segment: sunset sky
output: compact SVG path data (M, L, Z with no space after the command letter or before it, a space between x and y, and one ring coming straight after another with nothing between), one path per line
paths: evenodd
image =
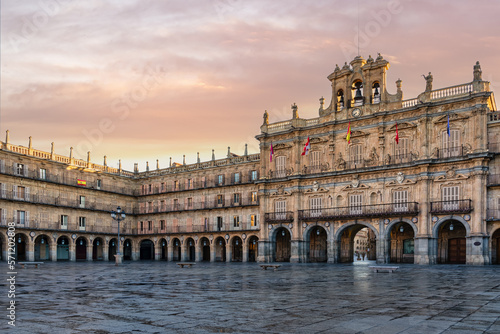
M120 158L125 169L132 170L135 161L143 171L147 160L154 167L158 158L162 168L168 166L169 157L180 163L184 153L188 164L196 161L196 152L200 152L201 161L210 160L213 148L217 158L225 158L228 145L233 153L242 155L247 142L250 154L258 152L257 140L264 110L268 110L271 123L292 118L291 104L297 103L301 118L318 117L319 98L331 99L330 83L326 78L338 64L351 61L357 53L358 5L356 1L326 0L305 1L223 0L86 0L3 0L1 4L1 62L0 139L5 141L5 130L9 129L11 143L27 146L30 135L35 148L50 151L50 143L55 142L55 152L67 156L72 145L75 149L75 157L86 159L86 151L91 151L92 162L102 164L104 154L110 166L116 167ZM414 98L425 89L424 73L433 72L434 89L472 81L473 64L479 59L484 79L491 82L492 90L500 89L500 1L373 1L359 0L359 52L365 59L380 52L392 65L388 73L388 92L396 93L395 81L401 77L405 99Z

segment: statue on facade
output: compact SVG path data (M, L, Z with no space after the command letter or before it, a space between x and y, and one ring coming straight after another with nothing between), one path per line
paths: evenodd
M432 85L433 77L430 71L428 75L429 76L422 75L426 81L426 87L425 91L428 92L428 91L432 91Z
M267 110L265 110L263 117L263 125L268 125L269 123L269 116Z
M391 161L391 157L390 154L387 154L385 158L385 164L388 165L389 165Z
M474 73L473 71L474 76L473 77L474 81L482 81L482 73L479 61L478 60L474 66Z
M343 158L341 153L339 153L339 158L337 160L337 164L339 169L345 169L346 165L346 163L344 159Z

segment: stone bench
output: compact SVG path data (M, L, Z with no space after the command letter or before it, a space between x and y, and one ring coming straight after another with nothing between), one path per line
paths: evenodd
M269 268L274 268L272 269L277 270L280 266L281 268L281 265L265 264L261 264L260 266L263 270L267 270Z
M194 265L196 264L194 263L177 263L177 264L179 267L184 268L185 266L189 268Z
M399 269L399 266L369 266L370 269L375 272L387 272L391 273Z
M34 265L36 269L37 267L38 269L38 265L44 264L44 262L18 262L22 267L24 270L25 266L27 266Z

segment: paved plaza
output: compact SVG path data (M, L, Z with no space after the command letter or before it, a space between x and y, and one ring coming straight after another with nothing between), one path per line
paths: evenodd
M60 263L47 262L39 268L18 269L16 279L16 330L7 325L4 297L8 291L6 280L2 280L2 308L5 312L0 328L0 332L27 333L320 333L500 333L500 266L477 267L456 265L422 266L403 264L397 273L373 273L366 262L349 265L313 264L284 264L277 271L263 270L255 263L198 263L191 268L179 268L175 263L157 262L127 262L117 268L111 263ZM2 262L4 277L8 271L6 263Z

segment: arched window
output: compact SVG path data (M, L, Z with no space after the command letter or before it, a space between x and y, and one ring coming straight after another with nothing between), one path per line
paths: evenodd
M344 93L342 89L339 89L337 93L337 109L335 110L339 111L343 109L345 104L344 103Z
M379 82L374 82L372 86L372 103L375 104L381 103L380 102L380 96L381 98L380 90L380 86Z

